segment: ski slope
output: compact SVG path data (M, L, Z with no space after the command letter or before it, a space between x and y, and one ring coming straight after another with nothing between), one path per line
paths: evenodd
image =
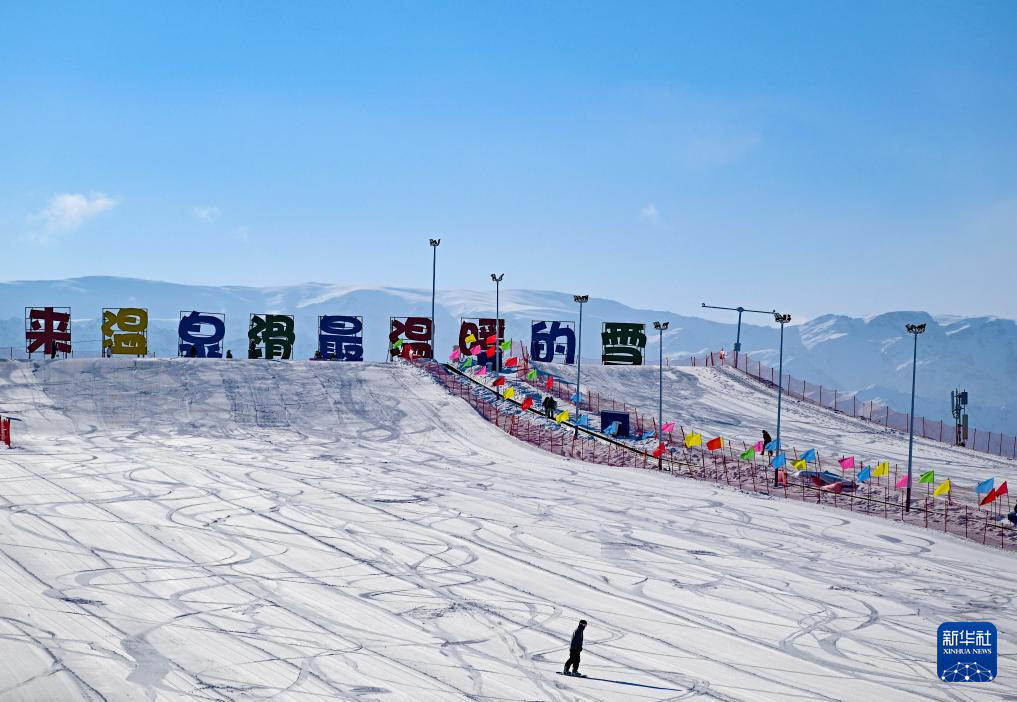
M1017 561L1013 556L924 530L783 500L775 501L650 471L610 468L556 457L511 439L432 383L421 371L402 364L100 359L0 364L0 411L17 416L15 450L0 452L0 700L952 700L1007 700L1017 675ZM1000 629L999 682L974 686L940 682L935 667L936 628L949 620L989 620ZM577 619L589 619L580 681L558 675ZM752 424L731 406L727 421ZM718 375L702 382L734 382Z
M750 445L761 439L763 428L776 435L776 392L733 369L710 367L665 367L663 377L663 416L665 422L674 421L686 429L704 433L704 437L722 435L741 448L743 442ZM782 403L781 441L788 451L816 448L825 467L840 471L834 459L855 454L859 465L888 461L906 471L908 448L908 435L784 396ZM1017 481L1017 466L1010 460L918 437L914 441L914 469L917 474L934 469L938 482L947 477L962 485L971 486L995 475L997 484L1003 480ZM659 366L624 367L583 364L581 379L586 393L590 388L608 397L636 407L649 418L655 419L658 412ZM555 364L537 364L558 376L575 382L575 367Z

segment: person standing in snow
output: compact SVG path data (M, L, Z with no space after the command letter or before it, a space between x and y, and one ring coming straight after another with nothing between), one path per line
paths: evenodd
M586 620L581 620L573 634L570 644L570 655L564 666L563 674L568 675L579 675L578 666L580 662L580 657L583 647L583 643L584 631L587 624ZM568 672L571 666L572 672Z

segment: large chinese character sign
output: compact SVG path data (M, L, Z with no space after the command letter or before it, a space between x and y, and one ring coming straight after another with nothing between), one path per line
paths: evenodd
M534 361L566 363L572 365L575 361L577 340L573 321L531 321L531 337L530 354Z
M101 330L102 334L102 347L104 356L123 355L144 356L148 354L147 343L148 313L146 309L140 308L105 308L102 312Z
M213 358L223 358L223 353L222 343L225 336L225 313L208 313L196 311L181 311L178 329L178 355L186 357Z
M497 357L502 351L498 346L499 340L504 339L505 325L505 319L497 320L497 330L495 318L462 318L459 334L459 348L462 356L472 356L477 365L487 365L493 368Z
M328 315L323 315L319 317L318 342L318 350L322 358L331 360L348 361L363 361L363 318L358 316Z
M643 365L643 350L646 346L647 338L645 332L645 324L635 323L606 322L603 324L602 339L603 348L602 357L603 365Z
M69 307L44 307L42 308L25 308L25 319L26 351L29 357L34 353L42 353L45 357L56 358L58 354L66 358L72 352L71 337L71 311Z
M392 357L401 357L408 360L423 358L433 358L433 350L432 341L433 325L430 317L407 317L403 318L393 317L390 320L389 345L389 352Z
M249 344L248 353L248 358L283 359L291 359L295 340L294 323L294 317L289 315L265 314L251 314L248 335Z

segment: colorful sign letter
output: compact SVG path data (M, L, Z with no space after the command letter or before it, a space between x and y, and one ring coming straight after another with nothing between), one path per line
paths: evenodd
M290 315L266 314L251 314L248 335L249 343L248 358L287 359L292 358L293 346L295 341L294 324L294 317Z
M318 348L321 358L330 360L349 361L363 361L363 318L358 316L328 315L319 316Z
M413 360L423 358L433 358L433 350L432 341L433 325L430 317L407 317L403 318L391 317L390 322L390 331L389 335L390 353L392 357L402 357L407 360Z
M103 337L102 346L104 356L123 355L146 356L148 352L147 343L148 311L142 308L105 308L102 312L101 332Z
M557 362L574 365L576 353L576 336L573 321L531 321L531 347L530 352L533 360L545 362Z
M71 336L71 316L69 307L46 307L42 308L25 308L26 351L30 359L32 353L41 350L44 355L50 358L56 358L57 354L61 354L65 357L72 353Z
M462 354L468 356L473 355L475 363L479 365L486 365L494 369L496 358L501 352L497 346L497 341L504 338L505 322L503 318L499 320L496 328L496 318L462 318L459 336L459 349ZM479 352L474 355L473 351L480 347ZM488 343L491 339L494 343Z
M225 313L203 313L196 311L185 312L181 311L178 329L178 355L187 357L191 356L202 358L223 358L222 342L225 336Z
M645 324L636 323L604 322L602 336L603 350L602 359L603 365L643 365L643 350L646 346L647 338L645 332Z

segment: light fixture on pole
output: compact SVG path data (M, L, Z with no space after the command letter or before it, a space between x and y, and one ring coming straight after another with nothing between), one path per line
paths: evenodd
M911 397L911 406L909 426L909 442L907 483L905 512L909 512L911 504L912 470L914 425L915 394L917 359L917 340L919 335L925 332L926 328L926 323L920 324L910 324L906 325L906 331L914 336L913 365L913 371Z
M741 349L740 336L742 314L746 312L777 315L776 310L765 311L745 308L740 306L735 308L729 307L709 305L702 303L703 308L726 310L738 312L738 318L736 336L736 340L734 345L735 361L735 365L737 368L739 353Z
M504 274L498 275L491 273L491 279L496 285L496 307L495 330L496 342L495 365L496 371L501 372L501 351L500 347L501 341L500 300L500 282L504 279Z
M662 405L663 383L663 332L669 328L669 321L660 322L655 320L653 323L653 328L659 331L659 383L658 406L658 433L659 443L663 443L663 436ZM662 470L662 460L663 452L658 458L658 468Z
M581 412L581 403L582 399L580 382L581 378L581 354L582 332L583 305L589 301L589 295L574 295L574 301L579 304L580 308L579 314L578 337L577 366L576 398L577 400L576 405L577 421L578 423L578 416ZM575 427L574 436L578 436L578 426Z
M784 325L791 321L791 314L781 314L774 312L774 319L780 326L780 344L779 359L778 382L777 426L776 427L776 456L781 456L781 415L782 379L783 341L784 329ZM778 467L774 467L774 487L779 487Z
M431 311L432 333L432 349L437 345L437 341L435 333L435 306L436 284L436 256L437 248L440 244L442 240L433 238L428 241L433 251L432 274L432 298Z

